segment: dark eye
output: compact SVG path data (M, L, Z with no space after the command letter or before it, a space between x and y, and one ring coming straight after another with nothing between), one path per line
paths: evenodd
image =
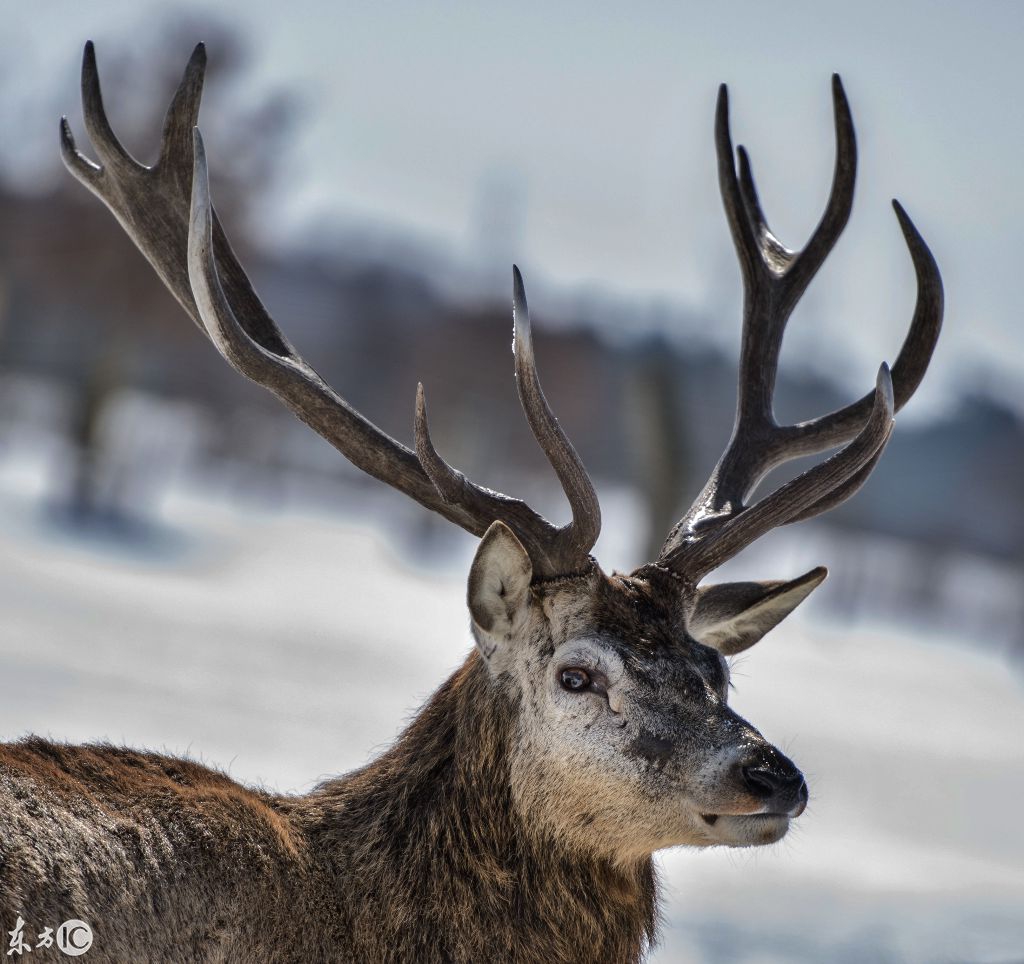
M587 689L591 683L590 675L584 670L577 668L569 668L562 671L560 681L563 688L570 691L582 691Z

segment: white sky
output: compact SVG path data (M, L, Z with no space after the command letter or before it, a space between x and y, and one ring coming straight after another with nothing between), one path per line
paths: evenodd
M832 174L829 73L841 72L853 107L861 151L857 201L845 237L792 322L788 357L829 367L852 385L870 385L879 358L893 359L913 308L913 278L888 199L899 196L934 249L947 284L947 325L932 372L912 409L934 412L951 387L980 376L1024 402L1024 350L1017 285L1024 216L1018 169L1024 161L1019 55L1024 34L1024 5L1012 3L583 3L343 3L222 0L188 12L235 24L252 41L254 83L278 83L301 92L307 109L291 159L294 180L279 201L282 230L295 236L323 217L408 231L456 255L471 255L477 242L480 185L493 180L514 186L521 227L496 246L518 260L530 278L713 308L728 333L737 330L739 284L717 195L711 132L716 84L731 84L734 140L748 145L772 227L791 247L801 245L820 214ZM95 38L100 54L129 43L169 9L166 1L9 3L0 53L43 83L66 77L68 114L78 118L76 74L83 40ZM23 83L22 72L6 71L5 83Z

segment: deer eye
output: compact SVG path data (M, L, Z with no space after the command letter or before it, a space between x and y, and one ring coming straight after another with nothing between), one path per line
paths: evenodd
M590 675L584 670L577 668L567 668L561 672L560 681L563 688L569 691L582 691L587 689L591 683Z

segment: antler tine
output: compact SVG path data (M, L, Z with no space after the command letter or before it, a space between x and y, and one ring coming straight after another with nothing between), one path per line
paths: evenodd
M932 253L900 203L894 199L892 203L914 266L917 289L915 309L909 330L892 369L895 405L897 412L907 403L923 379L940 335L944 311L944 293L941 275ZM818 453L845 442L857 432L870 410L873 396L869 393L857 401L826 415L794 425L781 427L780 431L786 442L787 456L792 458Z
M223 357L239 372L252 380L271 386L277 384L277 375L284 371L296 372L303 376L310 374L301 360L291 354L280 354L269 351L256 341L242 328L221 284L214 255L214 222L205 149L200 131L197 126L193 131L193 168L187 253L187 268L191 290L205 331Z
M102 168L87 158L78 150L66 116L62 116L60 122L60 145L62 159L66 167L73 176L92 191L97 192L97 183L102 173Z
M571 554L588 555L600 534L601 516L598 498L588 474L573 446L556 419L543 392L537 371L532 339L532 329L523 279L518 267L513 266L513 284L514 350L516 379L520 400L533 434L559 479L572 510L572 522L559 531L559 540Z
M854 196L857 162L856 138L849 106L839 75L833 73L832 81L833 108L836 144L836 153L832 186L824 214L803 250L795 255L792 265L786 273L786 311L791 311L836 244L850 217Z
M884 443L870 460L866 462L863 467L843 483L799 512L794 516L786 521L786 525L807 520L838 506L856 494L866 481L877 465L886 446Z
M851 485L867 465L876 461L891 435L894 415L892 380L888 366L883 363L878 372L870 417L856 438L838 453L783 485L753 506L721 522L713 533L693 542L680 544L659 558L659 564L683 573L695 583L771 529L797 520L810 506L830 508L851 495L860 485Z
M741 145L736 148L739 165L739 183L741 195L748 218L754 227L765 260L779 270L783 269L793 261L794 253L785 247L771 232L762 209L753 177L749 156L745 148Z
M715 140L719 186L727 219L734 243L744 280L745 293L753 284L756 278L760 254L756 235L743 198L736 170L729 120L729 102L727 85L723 83L719 88L716 106L715 127Z
M430 435L424 388L421 382L417 386L414 426L415 449L421 465L443 500L450 504L458 504L471 495L471 484L464 474L445 461L437 452Z
M126 150L113 132L105 111L100 86L94 47L92 41L88 41L85 46L82 69L81 86L83 105L83 115L87 132L99 157L102 164L115 171L136 170L144 168Z
M205 44L200 42L195 47L186 67L182 78L169 105L165 116L161 138L161 148L157 166L176 165L179 172L190 172L193 159L193 130L197 127L203 89L207 59Z
M779 353L785 327L793 308L837 241L851 213L857 160L856 139L848 102L838 75L832 77L836 151L833 181L825 211L803 251L789 251L771 231L759 200L747 152L740 146L733 157L726 86L720 87L715 129L720 191L744 279L744 302L737 412L732 438L699 497L668 535L658 563L687 568L687 577L711 560L723 561L767 521L769 527L809 518L842 503L860 488L878 461L885 439L861 459L869 426L879 408L878 388L854 403L828 415L795 425L778 426L772 408ZM942 313L942 285L934 258L901 207L893 202L914 263L918 286L917 304L909 332L891 375L894 412L904 405L922 379L939 335ZM848 448L749 508L744 504L756 485L772 468L797 457L820 452L848 442ZM807 501L798 506L791 502L798 497Z

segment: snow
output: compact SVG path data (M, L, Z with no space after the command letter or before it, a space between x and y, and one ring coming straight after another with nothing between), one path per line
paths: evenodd
M228 770L235 778L284 791L302 791L323 777L361 765L388 743L431 690L461 662L470 644L463 598L471 541L442 564L423 570L407 566L370 519L311 510L276 512L175 487L152 525L131 533L70 531L47 514L37 471L21 462L0 466L0 739L34 732L72 741L104 740L189 755ZM985 647L876 627L850 629L827 621L810 605L734 665L735 707L794 757L810 779L812 804L781 845L755 851L671 851L659 857L667 889L663 942L651 958L656 962L1005 961L1024 957L1024 688L1021 676Z

